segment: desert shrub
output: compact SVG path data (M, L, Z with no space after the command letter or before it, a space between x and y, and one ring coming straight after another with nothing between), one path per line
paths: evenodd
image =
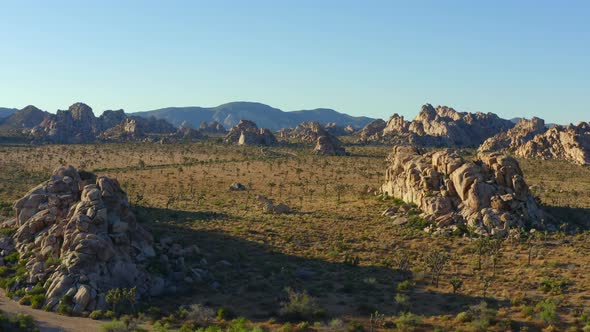
M552 300L549 299L538 302L534 309L538 312L539 319L541 319L545 324L549 325L553 325L559 323L559 317L557 313L557 304Z
M473 317L473 316L470 312L464 311L465 312L461 312L456 315L455 320L457 322L463 323L472 321Z
M101 310L94 310L89 314L89 318L93 319L94 320L99 320L103 318L104 316L104 312Z
M0 235L4 235L8 237L12 237L12 235L16 232L16 228L1 228L0 231ZM0 202L0 208L2 205L1 204ZM12 210L12 206L10 209Z
M472 306L468 309L474 319L471 322L473 328L478 331L487 331L488 327L495 324L496 314L497 314L496 310L492 309L493 308L488 308L487 302L483 301L476 305Z
M568 283L567 279L563 277L547 277L542 280L538 289L546 293L554 294L555 295L563 293L567 287Z
M196 322L200 325L205 326L211 323L215 316L215 312L210 308L208 308L200 304L191 304L184 315L186 319Z
M397 290L401 292L404 291L410 290L414 285L410 280L405 280L397 285Z
M421 317L410 312L406 312L408 313L403 313L398 316L395 321L395 325L398 330L405 331L414 331L417 326L420 325L422 320Z
M5 264L6 263L13 264L17 263L20 257L17 251L14 252L4 257Z
M280 313L285 319L300 320L309 320L321 314L321 311L316 299L309 295L306 291L300 292L295 291L290 288L286 289L288 300L285 302L281 303Z
M0 331L30 332L39 331L39 330L35 325L32 316L23 314L11 315L7 315L0 311Z
M100 332L127 332L132 331L128 329L128 328L122 321L114 320L113 321L105 323L100 326Z
M45 301L45 295L43 294L34 294L36 295L32 295L30 300L31 304L31 307L35 309L40 309Z
M24 295L18 302L19 304L24 305L30 305L31 303L31 299L30 295Z
M360 322L353 320L354 321L350 321L347 326L347 331L350 332L363 332L365 331L364 326Z
M62 315L70 316L72 313L73 311L72 306L64 303L60 303L58 306L58 308L57 312Z
M230 309L226 308L219 308L217 311L217 313L216 318L220 320L230 320L236 317L235 313Z

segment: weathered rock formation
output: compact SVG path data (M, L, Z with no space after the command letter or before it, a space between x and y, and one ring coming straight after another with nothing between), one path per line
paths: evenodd
M467 225L481 235L506 235L510 228L521 227L543 228L543 213L530 192L518 163L514 158L494 153L479 155L477 160L469 161L462 158L456 153L448 150L424 153L420 153L416 148L396 146L389 158L390 165L387 170L385 182L381 190L386 194L414 204L423 212L422 216L433 223L439 229L449 229L459 224Z
M69 166L57 169L49 180L34 188L14 204L16 218L3 223L2 227L13 226L17 228L12 238L0 233L0 256L6 256L17 250L20 258L18 265L25 264L24 276L19 276L14 283L7 286L9 291L28 290L40 284L44 290L45 300L44 307L55 311L61 299L70 298L73 311L78 312L109 309L105 296L109 289L135 287L138 301L147 296L156 296L166 293L170 294L187 289L189 284L207 282L216 283L206 269L207 261L196 262L201 250L195 245L183 247L166 236L161 237L159 243L154 244L151 234L138 224L134 215L131 211L127 196L116 180L77 170ZM158 262L156 273L148 273L146 268L154 262Z
M242 145L262 145L269 146L277 144L276 138L272 132L265 128L258 128L254 122L246 120L241 120L238 124L229 131L225 138L226 143Z
M321 136L317 138L316 145L314 149L314 153L321 155L345 155L346 153L345 148L341 146L339 141L336 137L329 135L331 136Z
M552 159L557 159L570 161L582 165L590 165L590 123L582 122L577 125L561 126L554 126L543 133L535 136L529 141L517 148L516 153L519 156L529 158Z
M346 127L340 126L334 122L331 122L324 125L324 129L330 134L334 136L341 136L350 135L356 131L352 125L344 126Z
M0 131L13 134L15 133L22 134L23 131L27 131L41 123L49 113L43 111L34 106L30 105L22 109L17 111L9 116L5 118L0 119Z
M458 112L451 108L444 106L435 107L426 103L413 121L409 122L402 117L396 114L391 117L387 123L378 120L374 121L362 130L359 141L363 143L371 142L390 143L403 143L424 146L457 147L474 147L479 145L487 138L512 128L514 125L511 121L502 119L492 113L470 113Z
M223 134L227 132L227 131L219 122L215 121L209 123L205 122L202 122L199 129L201 132L209 134Z
M494 136L489 138L482 143L478 150L484 152L488 151L515 150L522 145L531 140L537 135L543 133L547 130L544 120L536 117L529 120L523 118L519 120L515 127L505 132L502 132Z
M376 119L368 124L363 128L361 130L359 134L360 138L359 137L360 142L366 143L369 142L376 142L380 140L383 134L383 131L387 125L385 121L381 119Z
M138 224L129 207L127 196L122 190L116 180L105 177L97 177L91 173L77 170L70 166L60 168L51 176L50 180L36 187L15 203L16 220L17 230L13 236L15 248L26 262L26 278L13 286L16 289L39 283L43 285L46 297L45 306L51 309L56 309L60 299L67 295L73 299L74 311L79 312L101 308L106 308L105 294L110 288L127 287L137 287L137 295L141 297L149 292L154 280L138 263L155 255L152 236ZM60 262L56 264L49 261Z
M171 134L176 133L176 128L164 120L154 118L128 117L123 110L111 111L105 111L99 118L95 117L93 111L88 105L81 103L75 103L67 110L58 110L55 115L48 113L42 122L30 130L28 132L35 141L44 142L65 144L94 142L98 139L107 140L129 140L143 138L144 133Z

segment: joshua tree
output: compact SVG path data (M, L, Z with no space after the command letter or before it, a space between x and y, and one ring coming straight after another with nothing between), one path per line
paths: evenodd
M450 281L451 284L453 289L453 294L456 294L458 290L462 287L463 283L463 280L457 277L453 277Z
M432 283L438 287L439 283L440 276L451 256L447 252L440 250L434 249L427 254L425 258L426 265L430 268L432 276Z

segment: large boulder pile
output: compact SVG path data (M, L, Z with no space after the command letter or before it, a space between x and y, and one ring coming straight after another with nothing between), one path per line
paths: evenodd
M173 135L177 129L165 120L153 117L147 118L126 115L123 110L111 111L105 111L101 116L95 117L91 107L83 103L75 103L66 110L58 110L56 114L47 114L42 122L26 132L32 137L34 141L63 144L89 143L98 140L104 140L123 141L139 139L143 139L144 133Z
M381 119L376 119L368 124L360 130L359 135L359 141L363 143L376 142L380 140L383 135L383 131L387 125L385 121Z
M319 136L316 141L316 145L314 149L314 153L320 155L332 155L332 156L336 155L340 156L346 154L345 148L341 146L340 141L335 137L331 135L325 136Z
M566 160L581 165L590 165L590 123L586 122L582 122L577 125L561 126L554 126L543 133L535 136L529 141L523 144L516 149L516 155L527 158L554 159Z
M131 210L127 196L116 180L84 171L78 171L70 166L57 169L49 180L34 188L14 204L16 219L5 223L17 227L12 239L0 234L0 254L5 256L16 250L26 268L25 274L8 287L13 292L19 289L29 289L38 284L42 285L45 297L44 307L55 311L63 298L70 298L74 312L89 311L108 308L105 297L109 289L136 287L136 296L140 299L146 296L154 296L179 290L191 283L205 281L211 276L200 266L188 266L187 260L200 252L196 246L184 248L170 239L161 239L159 244L154 246L152 235L139 224ZM156 251L159 255L159 265L165 274L151 275L146 269L154 260L158 261Z
M260 145L269 146L278 144L276 138L270 130L265 128L258 128L254 122L247 120L241 120L238 124L231 129L224 139L226 143L241 145Z
M219 123L220 122L214 121L209 123L205 122L202 122L199 129L201 132L209 134L224 134L228 131Z
M501 132L506 131L514 126L511 121L499 118L496 114L479 112L475 113L459 112L447 106L437 106L436 108L426 103L413 121L405 121L403 117L395 114L386 122L377 120L371 123L361 131L359 141L363 143L377 142L381 143L408 144L423 146L448 147L475 147L480 145L484 140Z
M533 139L534 136L544 133L547 129L544 120L536 117L529 120L524 118L520 119L516 126L506 132L502 132L486 140L480 145L479 150L484 152L488 151L515 150L527 142Z
M384 194L398 198L408 203L414 204L423 212L421 216L432 223L436 231L452 230L460 225L468 226L481 235L506 235L511 228L518 227L543 228L543 213L528 188L518 163L514 158L495 153L481 154L473 161L465 160L455 152L449 150L420 153L416 148L396 146L389 159L385 182L382 187Z

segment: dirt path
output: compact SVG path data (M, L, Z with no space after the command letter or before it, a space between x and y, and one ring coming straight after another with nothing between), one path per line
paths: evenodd
M86 331L90 332L94 331L98 331L102 322L93 320L87 318L62 316L52 312L47 312L43 310L37 310L27 306L20 305L6 297L3 290L0 290L0 310L12 314L22 313L30 315L33 317L41 332L70 332Z

